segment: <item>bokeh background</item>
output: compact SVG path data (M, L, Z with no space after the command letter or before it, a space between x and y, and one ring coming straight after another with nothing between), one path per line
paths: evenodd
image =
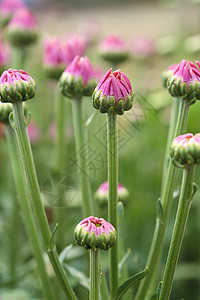
M121 226L124 242L124 251L132 249L127 259L128 271L130 275L144 268L154 229L156 214L156 204L160 194L161 176L170 116L171 98L167 91L162 86L160 73L170 65L179 62L184 58L192 61L200 60L200 1L163 1L98 1L82 0L58 1L27 1L38 20L40 37L38 43L30 49L25 69L37 82L37 96L26 104L32 115L32 121L38 126L40 133L38 140L32 145L38 177L43 195L50 224L53 228L55 221L53 217L59 209L54 202L56 194L50 197L46 191L52 191L51 178L56 185L56 176L53 171L54 144L49 134L49 129L54 119L54 93L55 83L45 77L42 58L44 37L50 35L63 37L73 34L82 34L84 28L96 32L92 43L86 52L93 65L103 73L111 67L98 55L98 44L106 35L112 33L121 35L130 45L131 58L119 66L130 79L135 92L135 106L132 110L119 118L119 181L130 191L130 199L126 206ZM0 143L0 299L5 300L42 299L31 250L23 225L20 210L17 203L17 196L14 188L5 138L2 132ZM199 190L193 201L173 288L171 299L198 300L200 295L200 196ZM64 228L63 237L65 247L70 244L74 245L73 230L76 224L82 219L79 198L73 131L70 101L68 100L66 116L67 120L66 181L67 202L63 210L63 218L60 227ZM102 182L107 180L106 153L106 120L105 115L97 113L89 128L90 162L90 178L93 195ZM81 279L72 279L73 270L78 270L88 275L87 264L87 252L74 246L66 261L68 271L79 299L87 299L87 290L84 286L85 279L80 272ZM181 176L181 172L174 200L174 204L166 236L160 277L163 271L174 221ZM191 108L187 132L195 133L200 131L200 103L196 102ZM138 37L146 39L154 49L144 55L134 52L133 41ZM84 100L86 117L90 116L94 111L90 98ZM16 260L15 276L11 278L9 266L12 259ZM107 212L95 203L97 215L107 218ZM107 273L107 253L102 257L102 265ZM200 185L200 171L197 170L195 182ZM59 290L60 299L65 299ZM52 282L56 281L50 268L52 275ZM134 300L134 289L131 296Z

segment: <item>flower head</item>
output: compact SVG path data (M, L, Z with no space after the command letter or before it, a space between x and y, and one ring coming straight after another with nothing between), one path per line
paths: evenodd
M113 64L116 64L121 63L126 60L129 56L129 51L126 43L120 36L114 35L109 35L111 36L106 37L101 43L99 47L99 52L102 57L106 60Z
M72 62L74 58L78 55L79 56L83 56L85 52L86 46L86 42L84 38L79 35L72 35L67 38L67 39L63 41L62 46L62 59L65 63L65 65L67 65Z
M162 72L161 76L162 82L164 87L167 88L167 84L168 80L173 74L173 73L177 66L177 64L172 64L174 65L170 65L167 69Z
M145 59L143 58L151 57L155 52L155 46L154 42L151 38L143 36L139 36L141 37L135 37L132 42L132 51L134 56L138 58Z
M127 76L119 70L112 72L111 68L102 78L99 82L93 94L93 105L95 108L100 110L100 112L105 113L109 111L107 110L114 109L118 115L122 115L126 111L131 109L133 101L133 92L131 84Z
M58 79L64 70L66 66L66 64L64 60L63 59L63 53L64 51L62 47L63 45L60 39L56 37L53 38L49 37L45 39L44 46L44 51L43 60L44 64L45 72L47 76L54 79Z
M82 95L89 96L90 96L94 90L94 89L96 85L95 73L93 68L89 60L86 56L84 57L76 56L74 59L65 70L61 76L59 82L59 84L61 91L65 96L70 97L76 97L78 98L84 96Z
M24 1L22 0L2 0L0 6L0 21L2 25L7 25L11 18L14 12L19 9L26 7L26 5Z
M181 135L174 139L171 146L170 151L170 155L172 159L174 162L184 166L187 165L196 164L200 164L200 133L194 135L190 133L186 133L188 134Z
M196 99L200 100L200 71L199 67L190 61L186 61L184 58L174 69L173 71L173 75L169 77L167 84L169 92L173 97L180 97L184 100L188 100L195 101ZM196 64L198 63L197 61Z
M102 183L98 189L95 194L95 197L101 206L106 206L108 203L108 181L107 181L103 183ZM119 182L118 185L118 201L125 203L128 201L129 197L129 193L127 189L122 185Z
M91 249L94 250L98 248L100 249L107 250L114 245L117 235L115 228L109 223L102 218L100 218L91 216L87 218L86 218L79 223L76 227L74 232L77 243L87 249Z
M9 102L14 103L20 101L25 101L34 97L35 95L35 82L25 71L21 70L11 69L6 70L8 71L4 71L0 78L0 91L1 101L4 102Z
M26 8L23 8L17 11L16 11L8 25L7 33L10 43L14 46L19 47L23 46L27 46L34 43L37 39L38 35L37 29L38 25L36 20L33 14L30 9Z

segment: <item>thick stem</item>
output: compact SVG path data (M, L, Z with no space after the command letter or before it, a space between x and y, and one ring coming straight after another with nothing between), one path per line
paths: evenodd
M183 239L186 226L190 208L192 200L193 190L194 172L195 166L189 166L184 171L181 191L178 208L172 237L169 251L166 265L163 280L163 282L159 299L162 300L168 300L170 296L174 278L175 271L178 260Z
M73 123L75 140L76 156L78 176L81 191L82 199L82 203L83 217L87 217L93 215L93 208L91 188L90 182L89 167L89 156L88 147L87 132L84 126L83 110L82 105L82 98L80 99L73 99L72 102Z
M28 193L26 188L26 184L20 157L19 154L16 140L14 131L8 124L7 128L6 135L8 149L11 165L15 186L19 201L22 211L23 218L27 232L28 237L30 241L35 259L36 260L38 273L41 280L43 293L46 300L54 300L54 296L52 291L50 279L47 274L46 267L43 256L43 251L38 232L37 228L29 201Z
M14 125L21 157L26 177L29 192L32 202L37 222L44 245L45 248L48 254L56 275L63 290L68 298L69 299L77 299L72 289L64 271L59 260L57 252L55 248L54 251L50 251L52 248L51 234L41 198L40 191L33 159L30 143L25 122L23 110L21 101L13 104L14 118Z
M146 265L149 269L148 275L142 280L140 284L136 295L135 300L144 300L146 296L154 274L158 265L158 262L160 258L162 250L166 228L171 210L173 199L173 193L175 189L176 185L178 172L178 168L175 167L171 161L170 161L167 173L165 184L161 198L162 210L162 216L157 216L155 228L153 237L148 257ZM189 111L190 106L187 100L180 100L179 113L176 128L174 135L175 137L181 134L185 133L186 128L188 119Z
M118 203L117 191L118 181L118 139L117 118L117 114L114 112L107 112L107 144L108 166L108 183L109 187L108 198L108 218L110 223L118 230L118 211L117 207ZM118 238L116 243L110 250L110 280L111 300L116 293L118 286Z
M99 300L100 298L99 281L99 251L98 249L96 250L90 250L90 300Z

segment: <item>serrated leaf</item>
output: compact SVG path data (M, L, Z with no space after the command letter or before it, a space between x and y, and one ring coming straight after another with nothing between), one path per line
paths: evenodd
M131 287L146 276L148 272L148 268L146 268L146 269L132 276L128 279L121 285L119 287L117 290L117 294L116 295L113 299L114 300L120 300L125 293L127 292L130 287Z

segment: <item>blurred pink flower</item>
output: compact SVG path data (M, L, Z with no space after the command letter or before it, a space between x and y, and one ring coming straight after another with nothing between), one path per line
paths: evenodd
M56 66L64 63L63 59L63 55L62 44L60 39L56 37L47 37L44 42L44 51L43 60L45 65L49 65Z
M18 10L14 13L12 18L8 25L9 28L19 28L25 30L29 30L36 29L38 25L38 24L35 17L31 11L31 10L27 8L23 8L19 10Z
M82 56L84 55L86 47L86 42L84 38L79 35L72 35L62 42L62 48L61 46L62 55L62 59L65 64L68 65L77 55Z
M28 133L30 140L31 143L34 144L39 142L41 138L41 131L37 124L34 122L30 122L30 123L27 129L28 131Z
M98 20L92 19L90 20L89 20L83 24L80 30L81 35L85 38L87 45L95 41L100 32L101 27L99 22L97 21Z
M52 142L55 142L56 138L56 128L55 123L52 123L49 128L48 130L48 134L49 138ZM69 142L72 138L73 134L73 130L70 124L68 124L66 128L66 138Z
M113 35L115 34L107 36L105 39L104 38L100 44L99 48L101 52L125 52L123 51L127 52L128 51L128 47L127 44L123 38L117 35Z
M153 40L151 38L143 36L139 36L141 37L135 37L132 42L131 45L132 52L134 56L142 58L146 58L152 56L155 52L155 44Z
M26 5L24 1L22 0L2 0L0 4L0 13L5 15L9 15L14 13L17 9L20 9L26 7Z

